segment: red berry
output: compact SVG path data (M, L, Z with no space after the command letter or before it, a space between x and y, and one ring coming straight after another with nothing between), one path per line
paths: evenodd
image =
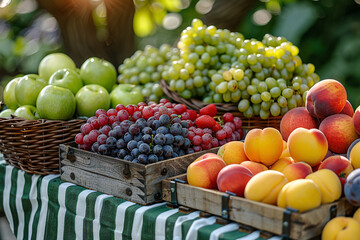
M121 110L125 110L125 106L121 104L118 104L115 109L116 109L117 113L118 112Z
M116 116L118 111L115 110L117 109L110 109L107 111L107 115L108 117L112 116Z
M207 144L202 143L201 146L203 150L206 150L211 149L212 145L211 142Z
M212 131L214 132L218 132L217 131L221 130L221 125L218 123L214 123L216 124L212 127Z
M159 109L159 114L161 115L165 114L168 115L168 108L164 106L160 106Z
M215 148L213 147L218 147L219 146L219 142L217 138L213 138L211 142L212 147Z
M91 125L92 125L94 129L99 129L100 127L100 125L98 119L96 119L98 118L94 119L91 121Z
M90 131L94 129L92 125L90 123L86 123L82 125L81 125L80 129L82 133L86 134L85 135L89 133Z
M174 107L175 110L177 114L181 114L187 110L187 107L183 104L176 104Z
M208 128L204 128L203 131L205 135L207 133L211 135L213 131L212 130Z
M166 103L165 104L169 102L169 100L165 98L163 98L158 102L162 103Z
M125 120L128 120L129 116L129 113L125 110L120 110L117 115L119 117L119 121L121 122Z
M209 144L211 144L212 138L213 138L211 134L207 133L206 132L203 136L202 134L202 143L206 145ZM204 146L203 149L205 149Z
M151 117L154 116L154 111L151 107L147 106L142 110L142 114L143 116L146 120Z
M91 149L91 144L81 144L77 146L79 147L77 148L82 149L88 151Z
M177 116L177 114L174 108L169 108L168 111L169 112L168 115L171 116L172 114L176 114Z
M226 142L231 142L232 140L231 136L230 138L226 138L226 140L225 138Z
M226 132L222 129L216 132L216 137L218 140L222 140L226 138Z
M197 114L195 110L188 109L187 111L190 115L190 120L195 121L197 117Z
M216 123L213 117L212 117L208 115L204 115L199 117L195 120L196 127L197 126L199 128L212 128L215 124Z
M153 112L159 112L159 107L157 106L151 108L155 111Z
M137 105L140 110L141 105L142 106L144 107L148 105L144 102L141 102L137 104Z
M106 114L105 115L107 114L106 110L102 109L99 109L95 112L96 116L97 117L98 117L102 114Z
M149 106L153 108L157 106L157 104L153 102L149 102L148 105Z
M111 125L112 127L113 123L118 122L119 122L119 117L116 115L111 115L109 118L109 125Z
M91 123L92 119L93 120L98 118L95 116L93 116L87 119L87 123Z
M125 107L127 112L130 114L128 115L132 115L136 110L138 110L137 106L130 104Z
M78 144L83 144L83 139L85 135L83 133L79 133L77 134L76 134L75 138L75 142Z
M202 151L202 150L201 146L194 146L193 148L194 152L198 152Z
M204 133L203 129L199 128L196 128L194 131L196 135L202 136Z
M200 109L199 113L201 114L199 115L208 115L212 117L215 117L217 112L217 109L215 104L210 104Z
M190 118L190 114L187 112L183 112L181 115L181 120L189 120Z
M225 145L227 143L226 139L221 140L219 142L219 146Z
M232 133L231 140L232 141L236 141L237 138L236 137L235 133Z
M140 110L142 112L145 106L140 106L139 108L139 112Z
M108 125L103 126L101 129L100 127L100 131L101 133L106 135L107 137L108 135L108 134L111 129L112 128Z
M137 111L133 113L132 117L133 121L135 121L142 117L142 113L139 111Z
M101 114L98 118L99 125L101 126L105 126L108 122L108 120L109 120L107 115L105 114Z
M194 136L196 136L196 135L193 131L189 131L189 134L188 132L187 138L191 141L192 141Z
M230 127L232 130L233 131L235 131L235 124L232 122L226 122L225 125L226 126Z
M193 125L193 121L189 120L185 120L189 125L189 127L192 127Z
M88 145L92 143L90 139L89 135L85 135L83 139L83 143L86 145Z
M231 128L227 126L224 126L223 129L226 133L226 137L229 138L232 136L232 132L233 132Z
M241 136L239 132L236 131L232 134L235 134L236 140L234 141L240 141L241 140Z
M242 127L242 121L240 117L234 117L233 122L235 126L236 129L238 129Z
M101 134L99 130L95 130L95 129L91 131L90 131L89 135L88 135L91 142L95 142L97 141L97 137Z
M240 138L241 140L244 136L243 128L242 130L241 128L236 130L240 135L242 137Z
M225 113L222 118L224 122L232 122L234 117L232 113Z
M163 105L168 108L173 108L172 103L168 102Z
M193 137L193 141L192 141L195 146L196 144L196 146L201 144L202 143L202 139L201 136L197 135Z
M103 134L100 134L97 139L97 141L99 144L100 145L105 144L106 143L107 135Z
M160 116L161 116L159 112L155 112L154 116L155 120L159 120Z
M194 126L190 126L189 129L189 131L195 131L196 127Z

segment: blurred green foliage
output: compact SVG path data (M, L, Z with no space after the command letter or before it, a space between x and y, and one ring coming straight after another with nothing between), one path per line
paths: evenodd
M332 0L263 0L257 2L256 6L247 14L237 30L247 38L262 39L266 33L285 37L300 48L300 56L304 62L312 62L316 67L316 72L320 75L321 79L332 78L339 80L346 86L348 97L354 108L360 105L360 65L360 0L348 0L344 1ZM13 0L9 11L5 13L0 9L0 78L4 84L6 76L14 76L20 73L37 72L37 66L43 56L50 52L61 50L61 37L58 29L49 29L43 21L52 21L49 15L37 7L32 11L24 13L17 13L17 7L21 2L36 1L30 0L22 1ZM148 44L158 47L164 43L174 44L183 29L190 25L193 18L201 18L202 14L197 9L197 4L203 0L133 0L137 11L134 18L134 30L137 35L136 42L137 49L142 49ZM175 27L164 27L166 18L171 15L178 22ZM231 8L228 14L237 14ZM208 0L204 2L210 3L215 0Z

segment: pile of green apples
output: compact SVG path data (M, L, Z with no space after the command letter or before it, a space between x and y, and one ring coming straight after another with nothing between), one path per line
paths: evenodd
M13 115L30 120L42 119L59 120L67 120L82 117L89 117L94 116L97 109L103 109L108 110L110 107L115 108L117 104L129 105L144 101L141 91L136 86L129 84L116 84L117 80L117 72L114 66L108 61L94 57L87 59L78 69L72 59L64 53L53 53L44 57L39 64L38 70L38 74L29 74L12 79L6 86L3 93L4 101L6 108L0 113L0 117L10 117Z

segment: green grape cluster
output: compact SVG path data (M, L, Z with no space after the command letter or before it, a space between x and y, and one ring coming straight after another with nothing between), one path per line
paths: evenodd
M144 97L151 101L158 102L160 99L165 97L164 93L161 88L160 81L164 70L164 66L170 62L180 58L179 50L176 48L174 48L167 44L162 44L159 48L149 45L146 46L143 51L141 50L136 51L131 57L125 59L122 64L118 68L119 75L117 80L119 84L124 83L133 84L138 86L141 90Z
M177 46L180 52L180 58L170 62L164 69L162 76L168 83L171 90L178 92L183 98L199 98L208 103L222 103L230 102L238 104L238 109L247 117L259 116L264 119L285 114L288 110L300 106L304 106L307 92L314 84L320 80L315 71L314 65L310 63L303 63L299 55L299 49L283 37L276 37L269 34L265 35L262 41L254 39L246 39L239 33L231 32L226 29L218 29L213 26L206 26L198 19L194 19L191 26L187 27L182 33Z
M211 77L218 69L229 69L232 62L236 61L240 55L239 47L244 38L242 34L233 32L226 29L218 29L214 26L205 26L200 19L194 19L191 26L187 27L181 34L177 46L180 52L180 59L171 62L171 64L163 73L162 77L168 82L170 89L179 93L179 95L186 99L193 98L200 98L207 95L210 89Z

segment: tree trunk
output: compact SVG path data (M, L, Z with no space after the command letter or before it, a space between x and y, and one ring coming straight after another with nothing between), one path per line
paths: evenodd
M228 29L231 31L237 31L238 26L249 11L255 4L260 1L254 0L215 0L212 8L210 12L204 15L202 19L206 25L213 25L219 28L224 29Z
M133 20L135 9L133 0L102 0L106 8L106 22L104 29L100 29L94 22L93 16L98 5L96 1L86 0L37 0L40 6L54 16L58 23L62 36L65 53L66 53L74 60L78 67L87 59L94 56L102 58L109 61L117 67L127 57L131 56L135 49L135 44L133 26Z

